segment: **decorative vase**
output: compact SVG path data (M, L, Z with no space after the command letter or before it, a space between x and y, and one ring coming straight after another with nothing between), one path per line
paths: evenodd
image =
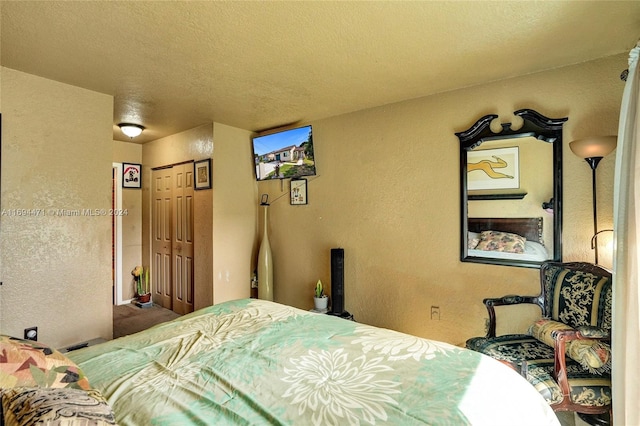
M319 298L318 297L314 297L314 304L315 310L320 311L324 311L328 309L328 298L327 296L323 296Z
M268 237L268 209L269 205L267 202L268 197L263 194L263 200L261 204L263 208L263 225L264 229L261 244L259 249L257 270L258 272L258 298L261 299L273 301L273 270L271 249Z

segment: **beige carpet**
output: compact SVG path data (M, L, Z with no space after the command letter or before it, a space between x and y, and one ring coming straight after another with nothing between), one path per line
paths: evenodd
M169 310L154 304L151 308L140 308L133 304L126 304L124 305L118 305L113 307L113 338L117 338L144 330L154 325L174 319L181 315Z

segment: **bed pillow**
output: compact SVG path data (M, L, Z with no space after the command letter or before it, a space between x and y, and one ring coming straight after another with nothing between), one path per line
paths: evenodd
M0 335L0 388L5 388L23 386L34 386L58 388L68 387L82 389L90 389L89 381L81 370L75 363L58 351L38 342Z
M467 245L468 249L475 249L478 244L480 240L480 236L479 233L469 231L468 234Z
M592 373L599 374L610 371L611 367L611 353L610 346L602 341L587 339L585 340L574 340L566 342L566 355L580 364L584 368ZM557 331L564 330L574 330L573 328L560 322L545 318L537 321L531 325L528 332L531 336L544 343L552 347L555 346L555 336Z
M525 245L525 253L533 255L545 260L551 258L545 246L540 243L534 241L526 240Z
M85 425L99 426L116 424L113 411L99 391L94 389L87 391L78 389L62 388L16 387L0 391L2 408L5 426L14 426L39 424L46 425L72 426Z
M524 253L526 239L520 235L499 231L488 230L480 233L480 240L475 249L479 250L515 253Z

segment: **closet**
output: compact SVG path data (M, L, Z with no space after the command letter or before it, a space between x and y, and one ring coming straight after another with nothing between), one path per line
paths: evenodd
M194 190L193 161L152 170L152 281L154 302L179 314L185 314L193 311L194 307Z

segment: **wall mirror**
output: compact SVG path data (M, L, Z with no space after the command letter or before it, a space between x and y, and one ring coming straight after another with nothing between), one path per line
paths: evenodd
M550 259L560 261L562 257L562 128L567 118L548 118L533 110L525 109L513 112L523 124L502 123L496 132L491 128L498 115L491 114L481 118L467 130L455 134L460 140L461 261L512 266L539 268L542 262Z

